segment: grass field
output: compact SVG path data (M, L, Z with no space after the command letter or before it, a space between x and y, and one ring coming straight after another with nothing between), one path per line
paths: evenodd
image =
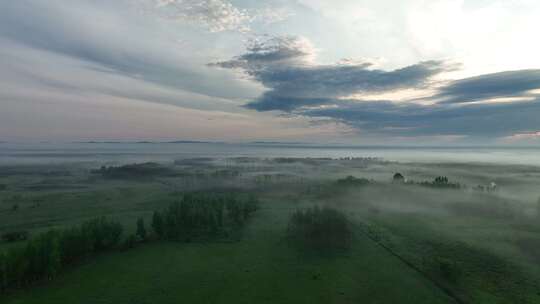
M95 260L69 271L54 281L27 291L18 292L6 298L2 303L176 303L180 301L184 303L431 303L454 303L451 299L429 281L386 252L375 243L360 234L355 238L353 249L349 252L333 256L307 256L290 247L283 239L286 226L285 215L293 209L288 203L266 202L262 209L249 225L241 241L233 242L182 244L176 243L159 243L143 245L134 250L101 256Z
M105 253L69 268L52 281L43 281L32 287L1 296L1 303L227 303L455 303L454 295L464 303L540 303L540 223L538 219L536 187L540 182L537 168L447 164L424 165L345 160L341 161L316 160L280 161L231 160L226 162L215 161L175 166L165 174L142 179L106 178L89 172L89 168L13 167L1 169L0 177L0 232L26 230L35 235L52 228L61 229L103 215L117 219L125 228L125 235L134 232L136 219L143 216L149 224L152 212L178 199L178 192L195 190L212 191L227 189L254 191L262 199L261 208L249 222L239 240L184 243L159 241L142 244L133 250ZM337 255L309 254L291 246L285 239L289 215L297 209L315 205L325 205L344 211L354 227L352 248ZM389 183L392 174L399 171L416 180L428 180L443 171L453 180L469 185L466 190L445 190ZM369 178L369 185L337 186L335 181L348 175ZM474 192L470 187L496 180L501 189L493 193ZM25 244L0 242L0 250ZM475 174L466 173L464 168L473 166Z

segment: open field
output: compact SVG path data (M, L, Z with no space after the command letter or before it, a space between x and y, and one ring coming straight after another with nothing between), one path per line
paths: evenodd
M248 223L239 240L223 240L183 243L160 241L141 244L132 250L104 253L67 269L52 281L44 281L20 291L11 291L2 302L9 303L155 303L175 303L180 300L192 303L438 303L540 303L540 222L537 203L540 168L508 165L446 163L441 164L388 162L378 159L237 159L195 159L178 161L174 164L148 164L110 169L84 166L21 166L3 167L0 174L0 233L24 230L33 236L50 229L62 229L102 215L117 219L125 227L126 235L135 231L137 218L142 217L150 223L153 211L162 209L178 199L182 192L196 191L214 192L234 190L255 193L261 201L260 209ZM353 228L352 249L334 255L310 254L296 249L285 239L289 216L293 211L315 205L332 207L345 213ZM460 183L460 189L431 183L437 176L447 176L450 183ZM0 251L21 245L25 242L0 242ZM394 172L402 173L408 182L391 182ZM365 179L342 180L350 175ZM485 190L492 182L497 185L496 189Z

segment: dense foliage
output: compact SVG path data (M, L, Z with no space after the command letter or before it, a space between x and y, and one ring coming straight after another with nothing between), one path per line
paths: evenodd
M55 276L62 267L95 253L112 249L118 245L121 239L122 227L119 223L105 218L99 218L88 221L77 227L62 231L51 231L41 234L30 240L23 246L13 248L4 253L0 252L0 290L22 287L41 279L49 279Z
M232 231L243 226L251 214L257 210L258 203L256 197L231 194L218 194L190 193L185 195L178 201L173 203L165 210L161 212L157 211L153 214L152 226L154 231L158 237L171 240L189 240L195 237L213 237L227 234Z
M323 250L346 249L350 247L352 237L352 233L347 219L345 215L335 209L314 207L306 210L298 210L294 212L290 219L287 232L289 238L294 244L313 249Z

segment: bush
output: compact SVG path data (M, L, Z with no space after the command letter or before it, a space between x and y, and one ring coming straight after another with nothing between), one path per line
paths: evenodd
M351 246L352 233L348 222L345 216L340 212L334 209L314 207L306 210L298 210L291 216L287 230L288 238L297 245L313 249L324 250L347 249Z

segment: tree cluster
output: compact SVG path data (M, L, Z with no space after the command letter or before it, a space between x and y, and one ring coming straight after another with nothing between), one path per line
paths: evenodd
M252 213L257 210L258 202L256 198L252 196L246 196L234 194L218 194L190 193L184 195L179 201L172 203L166 210L154 212L152 220L152 227L157 236L162 239L175 240L188 240L199 237L214 237L227 234L233 230L242 227Z
M99 252L110 250L117 247L121 239L122 227L118 222L109 220L104 217L88 221L77 227L61 231L51 231L41 234L27 242L24 246L14 247L4 252L0 252L0 290L4 291L9 288L20 288L42 279L51 279L63 268L72 263Z
M353 176L347 176L346 178L340 179L337 180L337 184L340 186L361 186L368 185L372 182L371 181L365 178L357 178Z
M93 174L100 174L103 178L120 179L137 179L168 175L172 174L171 170L161 165L154 163L149 162L149 163L134 164L130 164L121 166L102 166L100 169L92 171Z
M434 180L430 182L426 181L416 183L412 181L407 183L408 184L418 184L418 185L432 188L451 189L461 189L465 187L465 186L458 183L450 182L448 178L445 176L439 176L434 179Z
M101 252L108 251L119 248L128 249L133 248L139 242L150 240L150 232L145 228L144 218L138 218L136 224L136 233L126 237L121 245L123 228L119 222L103 217L87 221L78 226L63 230L54 230L40 234L20 246L13 247L4 252L0 252L0 292L10 289L23 287L44 279L52 279L65 267ZM226 235L242 227L251 215L258 207L258 201L254 196L228 193L224 194L190 193L182 196L180 200L170 205L166 210L159 212L154 212L151 225L154 233L158 238L169 240L182 240L186 241L198 237L216 237ZM25 232L15 232L2 235L5 240L25 240L29 235Z
M293 213L289 221L287 232L289 238L295 245L299 245L310 249L323 250L346 249L350 247L352 236L352 232L348 220L344 214L334 209L314 207L304 210L298 210Z

